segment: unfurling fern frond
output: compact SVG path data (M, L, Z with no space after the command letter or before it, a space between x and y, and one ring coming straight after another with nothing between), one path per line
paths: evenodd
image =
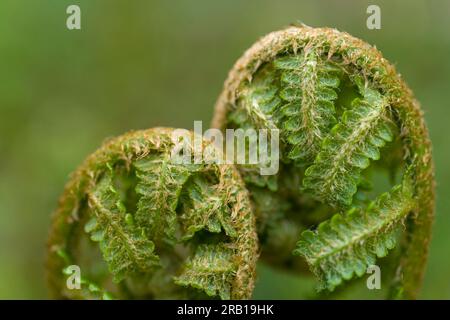
M389 105L387 99L373 89L365 88L362 99L357 98L352 101L351 109L344 112L339 123L332 128L329 134L322 143L321 150L312 165L306 169L303 184L306 189L323 201L338 206L350 206L360 180L360 172L370 166L370 160L379 160L380 156L379 148L383 147L385 143L393 140L393 134L389 124Z
M415 206L411 181L406 178L403 184L395 186L390 192L384 193L380 196L366 208L353 208L342 214L336 214L331 219L321 223L315 231L305 230L302 234L295 253L304 256L314 272L321 279L323 287L331 291L345 280L351 280L355 275L360 276L366 273L366 269L371 265L375 264L377 258L385 257L390 249L395 247L399 230L403 225L404 220Z
M300 263L286 259L285 252L274 248L291 247L292 236L280 237L281 226L289 226L283 233L288 234L293 230L304 231L296 253L301 255L320 279L323 287L331 290L346 280L362 275L368 265L376 262L376 258L384 256L394 246L397 232L401 245L390 263L394 272L383 277L390 280L390 297L416 298L424 270L433 217L434 199L434 180L430 141L419 105L406 85L391 66L376 49L358 39L332 29L302 26L289 28L267 35L255 44L237 61L224 85L224 89L217 102L212 126L224 130L228 128L274 128L280 131L280 169L270 188L256 177L250 165L240 166L240 171L250 191L255 208L262 247L262 258L272 265L296 271L304 271ZM409 186L394 187L408 167ZM266 205L274 199L285 206ZM269 217L267 208L275 208L275 212ZM337 210L345 213L331 216ZM261 194L268 200L261 201Z
M258 248L254 219L247 191L236 170L230 165L217 165L206 156L201 162L181 163L172 160L174 145L173 129L159 128L129 133L108 142L90 156L74 174L67 185L54 218L49 240L49 254L47 263L50 286L55 297L66 298L200 298L210 297L242 299L251 297ZM79 266L82 274L81 289L75 290L66 287L66 277L71 265ZM197 153L211 145L205 141L201 146L190 146Z

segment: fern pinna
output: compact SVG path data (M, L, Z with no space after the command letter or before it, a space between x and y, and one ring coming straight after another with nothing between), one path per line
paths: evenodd
M393 250L389 258L379 261L388 264L383 280L390 282L389 298L415 298L420 286L425 266L434 210L434 177L430 143L420 107L409 89L394 69L375 48L347 34L331 29L302 26L289 28L267 35L251 47L236 63L231 71L216 105L213 127L222 129L233 128L280 129L281 163L279 173L273 177L257 176L251 166L241 166L240 170L250 192L255 208L263 259L275 266L305 272L302 261L306 261L313 272L320 279L320 287L331 291L345 281L362 276L370 265Z
M72 176L65 189L54 217L49 239L47 267L49 284L55 297L76 299L81 298L203 298L208 297L244 299L251 297L258 247L254 218L248 194L236 169L229 165L217 165L206 155L201 162L173 162L173 129L157 128L148 130L132 132L108 141L88 158ZM70 289L65 285L72 265L78 265L81 271L81 288L77 290ZM192 145L194 155L197 148L205 149L210 144L206 142L198 146Z

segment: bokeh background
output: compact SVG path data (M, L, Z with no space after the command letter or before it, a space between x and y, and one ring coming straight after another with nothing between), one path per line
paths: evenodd
M363 1L339 1L187 0L182 1L114 0L0 0L0 298L47 299L44 277L45 242L51 214L70 172L107 137L118 135L128 130L162 126L192 128L194 120L202 120L208 125L213 112L213 105L229 69L237 58L257 39L267 33L296 22L302 22L312 26L329 26L348 32L373 44L395 65L422 104L433 142L437 181L437 212L429 262L421 298L450 299L450 138L450 0ZM315 284L290 275L274 272L260 265L255 298L297 298ZM82 31L66 30L66 7L71 4L80 5L82 13ZM367 30L366 25L366 8L370 3L381 6L382 30Z

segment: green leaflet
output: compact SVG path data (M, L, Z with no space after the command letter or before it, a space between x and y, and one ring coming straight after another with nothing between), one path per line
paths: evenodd
M244 89L243 96L239 108L233 110L227 115L228 121L238 128L249 129L277 129L276 109L281 105L281 100L277 94L278 89L275 85L275 79L271 72L270 65L268 68L261 71L261 75L257 77L251 82L250 86ZM245 181L253 185L261 187L267 186L271 190L275 191L277 188L277 176L264 176L260 174L260 166L256 164L243 164L240 169L245 172L243 177Z
M135 219L138 225L145 227L148 237L155 241L162 239L166 242L172 244L176 242L176 232L178 227L177 215L176 210L180 194L183 186L191 174L196 168L195 166L190 167L171 163L169 156L151 155L144 159L137 161L133 164L136 169L136 175L138 178L138 183L136 187L136 192L140 197L137 206L137 210L135 215Z
M275 79L268 68L267 70L261 72L261 76L253 80L250 86L245 89L243 93L242 107L245 111L245 115L241 115L240 117L235 119L238 124L243 123L250 120L251 124L258 128L275 129L276 125L274 120L272 114L280 104L281 100L277 95L278 90L274 83Z
M134 131L108 141L88 158L73 175L66 188L56 214L51 234L48 266L52 273L50 284L59 298L113 298L123 299L204 298L204 290L211 294L211 287L207 282L214 281L217 290L213 297L231 297L235 299L250 299L253 286L258 248L256 228L249 197L237 170L231 165L220 166L214 163L182 164L172 161L174 128L156 128L143 131ZM71 264L79 265L84 270L81 291L66 290L64 275L61 271ZM188 290L173 280L180 275L180 283L189 283L202 290ZM216 259L228 259L231 270L220 275L220 268L225 268L225 262ZM211 272L205 274L203 261L213 261ZM81 236L80 232L83 228L89 237ZM202 147L208 146L210 142L203 140ZM194 269L200 267L199 273ZM199 287L203 282L204 288Z
M227 235L231 237L236 237L236 232L230 222L231 212L226 200L218 185L211 185L202 177L197 175L192 178L190 182L186 186L185 191L187 195L184 206L184 212L181 217L182 222L184 226L185 232L182 239L185 241L193 237L196 232L205 229L213 233L220 233L223 229ZM187 198L189 198L189 204L187 204Z
M181 274L174 278L175 283L181 286L192 287L203 291L210 296L218 296L222 299L231 299L231 286L233 275L236 271L236 266L232 258L234 254L232 249L228 248L225 244L219 244L217 245L202 245L198 246L194 257L187 261Z
M319 151L321 142L330 127L336 122L334 102L337 98L336 90L339 86L340 82L339 76L342 71L329 61L322 60L317 52L313 49L305 51L304 56L288 56L276 59L274 63L275 68L281 71L281 88L280 97L284 100L279 112L279 125L282 130L284 139L291 147L286 157L303 166L311 162Z
M228 121L235 126L243 129L250 128L281 129L281 139L286 143L286 149L281 157L294 161L298 165L303 167L311 163L319 150L321 142L329 129L336 121L335 116L334 100L338 97L336 91L340 84L340 78L343 71L332 62L324 59L314 50L310 50L302 55L278 57L273 63L263 66L252 80L243 87L237 108L231 110L227 117ZM261 176L257 170L256 166L241 166L241 171L245 171L244 180L259 187L267 186L273 191L277 190L276 179Z
M112 184L112 171L107 171L103 176L92 191L88 195L89 204L93 212L93 217L86 223L84 228L86 232L90 234L91 240L98 242L102 253L115 282L119 282L128 276L136 274L149 272L159 265L159 258L154 252L154 243L147 239L142 228L126 222L129 216L126 212L125 208Z
M310 192L322 201L340 207L351 206L353 196L357 190L357 186L360 181L361 171L369 166L371 160L378 160L380 156L379 149L394 138L389 118L389 104L385 97L375 90L361 86L360 88L363 99L356 98L352 103L352 109L344 112L339 123L333 127L331 131L322 144L321 149L314 162L305 172L303 183L304 189Z
M315 231L308 230L303 232L294 254L301 255L305 257L312 270L321 280L321 289L325 288L331 291L345 280L350 280L355 276L360 277L365 273L368 266L374 264L377 258L385 257L390 249L395 248L397 233L402 226L402 222L415 205L413 197L412 183L408 175L401 185L394 186L390 192L381 195L364 210L355 207L342 214L336 214L331 219L321 223Z

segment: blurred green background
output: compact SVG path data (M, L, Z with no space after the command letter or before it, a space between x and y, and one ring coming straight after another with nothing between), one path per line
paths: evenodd
M229 69L246 48L264 34L299 21L312 26L329 26L348 32L373 44L395 65L422 104L433 141L438 193L436 220L429 262L421 298L450 299L450 140L447 136L450 129L450 1L411 0L399 1L298 1L188 0L182 1L58 0L1 0L0 5L0 298L47 298L44 276L44 254L49 218L70 172L107 137L118 135L128 130L164 126L192 128L194 120L202 120L208 125L213 112L213 105ZM308 291L315 283L260 267L255 298L298 298L302 292ZM79 4L82 12L82 30L66 30L66 7L71 4ZM382 30L366 29L366 9L369 4L379 4L382 15Z

